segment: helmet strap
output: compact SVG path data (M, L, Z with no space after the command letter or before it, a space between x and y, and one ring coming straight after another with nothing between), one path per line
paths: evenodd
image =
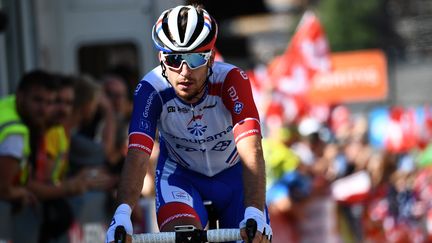
M168 79L167 75L166 74L166 67L163 62L161 59L160 64L162 71L162 76L166 79L168 83L172 86L169 80Z
M209 78L213 73L212 67L210 66L208 66L209 69L207 79L206 77L206 82L207 82Z

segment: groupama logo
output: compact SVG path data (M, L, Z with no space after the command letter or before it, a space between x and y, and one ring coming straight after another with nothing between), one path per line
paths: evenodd
M193 116L189 122L187 128L189 132L195 136L202 136L207 129L207 126L202 124L201 121L203 117L203 114L199 115L193 115Z

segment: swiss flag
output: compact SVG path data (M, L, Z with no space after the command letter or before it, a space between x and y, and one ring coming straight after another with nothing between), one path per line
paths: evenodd
M319 20L312 11L306 11L303 16L297 28L295 33L284 54L275 58L268 66L267 70L273 97L278 97L272 99L269 108L280 107L284 107L284 109L274 109L269 111L273 117L278 116L280 121L291 122L298 120L303 116L312 115L309 111L312 107L310 106L306 95L309 88L313 76L318 72L329 71L331 67L330 56L330 52L325 34ZM291 104L291 106L286 107L286 104Z
M330 71L330 53L327 40L323 29L319 20L312 11L306 11L303 16L292 39L287 48L284 54L276 58L269 66L269 73L276 89L287 94L304 94L307 90L314 74L317 72Z

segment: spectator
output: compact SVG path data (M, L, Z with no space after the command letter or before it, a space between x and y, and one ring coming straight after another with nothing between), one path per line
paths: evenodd
M85 171L88 181L88 192L79 197L74 198L73 205L73 209L77 216L76 232L82 232L77 234L84 242L86 237L83 233L88 224L97 225L102 229L106 226L108 219L106 215L107 192L111 192L115 184L116 180L107 170L105 162L113 143L115 127L115 122L112 109L107 99L102 91L102 87L91 78L87 76L78 76L73 78L75 79L75 93L76 95L73 110L73 116L69 127L69 131L71 135L70 158L70 174L73 175ZM98 107L102 108L103 122L98 130L102 131L100 140L80 132L81 128L91 122L94 118Z
M76 98L74 103L73 112L74 116L69 125L71 136L71 147L70 156L72 173L82 168L87 168L94 182L93 186L99 189L107 189L112 187L112 179L108 174L105 164L106 160L112 153L115 135L116 123L114 117L114 113L108 99L104 94L102 87L91 78L87 76L75 77L75 90ZM82 128L91 123L94 119L98 109L102 111L103 118L101 123L97 129L97 135L93 137L88 134L81 132ZM93 176L98 175L98 177Z
M88 152L93 154L97 160L91 161L87 158L81 158L87 160L93 165L101 164L102 165L107 161L111 160L111 155L114 153L115 135L117 127L115 116L113 108L103 90L101 85L88 76L83 76L81 77L77 77L77 81L75 91L77 95L74 106L74 119L71 124L72 138L72 149L79 149L78 153L72 153L72 160L78 163L74 165L83 165L81 161L75 160L75 156L81 156L79 152ZM79 145L79 147L73 146L75 145Z
M36 131L43 130L49 117L50 111L55 98L55 83L53 77L49 74L40 70L35 70L25 74L19 82L16 95L12 95L5 98L0 101L0 110L3 112L0 118L0 209L2 212L0 222L1 234L0 239L5 240L12 240L13 230L15 220L19 221L21 214L25 214L29 212L35 216L35 210L27 206L36 204L36 197L25 186L28 181L31 168L30 164L28 163L31 151L30 140L30 133ZM34 228L26 230L27 236L31 236L34 232ZM29 240L37 240L37 237L33 237ZM24 230L22 225L20 225L21 230Z
M68 158L70 138L65 128L72 116L72 108L75 96L73 82L71 78L62 77L58 76L57 81L59 86L56 94L56 98L50 119L47 123L47 130L42 134L37 147L34 165L35 169L33 174L33 179L29 182L28 186L37 196L42 202L42 213L43 217L39 237L39 242L49 242L64 235L72 224L74 217L71 207L67 199L68 197L81 194L87 190L88 181L85 172L79 173L73 177L67 178Z
M126 154L127 148L127 139L129 123L131 108L131 103L128 98L128 88L126 82L122 77L115 75L111 75L107 74L102 80L102 82L105 94L112 108L116 122L116 130L114 140L114 147L108 159L109 165L114 172L121 171L122 165Z

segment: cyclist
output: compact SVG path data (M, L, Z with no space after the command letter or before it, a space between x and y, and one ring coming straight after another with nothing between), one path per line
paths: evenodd
M224 228L242 228L242 238L246 240L245 223L247 219L252 218L257 222L257 231L252 242L268 242L272 235L265 203L265 165L262 152L260 123L252 95L249 79L243 71L233 65L214 61L215 54L214 47L218 30L216 22L201 6L176 6L163 12L153 27L152 38L155 45L159 50L160 65L145 75L135 89L133 115L130 123L128 151L118 190L118 200L120 204L117 208L107 234L107 242L113 241L115 228L122 224L130 236L133 232L130 215L140 194L157 130L159 134L160 150L155 176L157 221L161 231L174 231L175 225L193 225L198 228L205 227L208 217L203 204L203 200L211 200L219 217L219 227Z

